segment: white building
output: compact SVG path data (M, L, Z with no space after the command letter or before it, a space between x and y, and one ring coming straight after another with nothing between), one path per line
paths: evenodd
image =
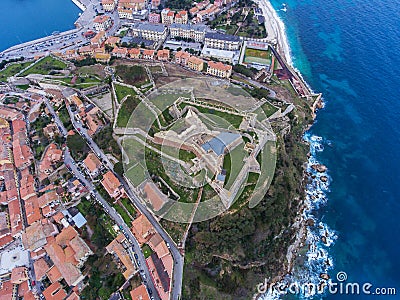
M167 27L161 24L141 23L137 23L133 26L132 31L132 33L134 37L138 37L149 40L157 41L164 40L167 36Z
M116 1L112 0L102 0L102 6L104 10L104 11L111 12L115 10L116 6Z
M105 31L112 26L112 21L110 17L106 15L98 15L100 16L96 16L93 21L94 27L98 32L101 31Z
M170 30L170 34L171 38L176 38L176 37L192 39L196 41L197 42L202 42L204 41L207 28L207 26L200 24L196 25L188 24L172 24L169 28Z
M228 78L231 76L232 70L232 66L230 65L226 65L220 62L215 62L211 61L209 62L208 63L207 70L207 74L223 78Z
M229 35L216 32L207 32L205 35L205 46L212 48L224 50L239 50L241 45L241 41L239 37L237 36Z

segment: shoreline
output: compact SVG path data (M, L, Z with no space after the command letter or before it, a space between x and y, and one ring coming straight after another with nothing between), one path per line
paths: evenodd
M289 42L286 33L285 25L270 1L271 0L259 0L259 3L262 3L267 10L265 13L268 15L269 19L273 23L270 23L271 28L274 32L276 41L277 50L280 55L284 57L286 62L293 68L293 64Z
M286 255L287 260L284 263L281 274L278 274L268 283L280 286L287 286L289 276L292 281L302 282L295 277L293 272L296 264L296 260L301 252L305 250L305 256L306 260L299 266L307 269L307 265L312 261L317 263L321 261L321 257L316 254L320 249L322 253L322 260L326 262L320 265L320 274L306 274L308 280L317 280L330 269L333 265L331 258L326 250L323 246L329 247L334 241L337 238L334 231L325 224L316 218L313 213L328 200L325 193L329 188L330 176L325 172L313 172L313 166L320 165L315 156L315 152L319 152L318 147L323 149L322 138L316 140L308 133L316 118L316 111L324 106L321 92L316 94L304 79L300 71L294 67L289 43L284 23L274 8L269 0L259 0L258 4L265 8L264 13L265 19L270 22L268 32L273 31L276 39L275 44L277 51L282 57L311 95L318 95L317 99L311 107L313 122L304 129L302 141L310 147L308 154L308 158L305 162L304 172L301 184L304 188L304 198L298 208L299 215L295 220L291 227L296 229L294 242L289 245ZM264 299L262 300L280 299L283 295L270 290L266 293L255 292L253 299ZM321 182L321 177L326 178ZM319 234L316 228L320 230ZM320 244L321 239L323 245Z

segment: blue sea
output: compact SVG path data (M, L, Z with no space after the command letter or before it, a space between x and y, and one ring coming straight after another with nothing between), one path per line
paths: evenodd
M324 195L321 205L313 212L316 222L329 229L333 241L329 248L319 243L319 249L327 255L332 266L327 272L336 283L336 273L346 272L347 282L372 283L372 293L375 287L396 287L397 296L352 296L341 294L322 296L328 299L338 298L353 299L400 299L400 224L399 220L400 210L400 77L398 69L400 65L400 7L398 1L384 0L271 0L272 4L285 24L294 64L314 91L323 93L325 108L319 111L316 121L304 138L312 142L313 159L328 166L329 186L321 189ZM296 274L307 277L313 272L318 276L321 269L312 264L306 264L304 273ZM285 2L287 10L282 11Z
M80 12L79 8L70 0L1 0L2 9L0 11L0 51L4 50L11 46L34 39L43 37L51 34L55 31L62 31L74 28L74 23L77 19Z

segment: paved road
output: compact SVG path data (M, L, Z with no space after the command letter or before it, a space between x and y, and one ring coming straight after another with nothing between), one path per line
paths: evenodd
M147 279L151 278L150 273L147 267L145 258L142 252L139 244L127 225L122 218L116 211L113 207L111 207L107 201L96 191L95 187L77 167L75 162L71 156L68 147L64 152L64 161L67 166L74 175L77 178L85 185L94 199L103 207L105 211L115 222L127 238L129 242L132 247L131 259L136 261L140 269L140 274L142 278L143 282L152 292L153 298L158 299L157 292L152 281ZM136 254L137 258L133 255Z
M148 280L150 278L150 273L147 267L145 258L137 241L127 225L113 207L111 207L105 199L96 191L95 187L78 168L74 160L71 156L68 148L66 148L64 152L64 162L69 170L86 186L93 198L103 207L106 212L116 223L127 238L132 247L132 254L140 268L140 274L142 277L143 281L151 292L155 299L159 299L157 295L158 295L153 283L152 280ZM47 98L45 101L46 105L58 126L59 126L64 137L67 137L67 131L58 117ZM94 141L91 146L98 148ZM137 258L134 256L136 252Z
M139 210L143 214L147 217L158 233L159 233L166 243L170 244L170 250L174 260L174 268L172 284L171 299L176 300L180 299L180 296L182 288L182 280L184 259L174 242L161 226L153 215L148 211L147 207L143 204L141 199L133 192L124 178L114 173L121 182L129 198ZM97 156L102 160L108 169L113 170L113 165L108 158L88 134L86 129L83 127L81 122L76 121L74 114L69 106L67 108L73 125L76 129L87 141L89 145Z

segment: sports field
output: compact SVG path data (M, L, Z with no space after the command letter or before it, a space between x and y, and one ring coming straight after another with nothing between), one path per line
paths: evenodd
M254 63L266 65L271 65L270 52L269 50L263 50L248 48L246 48L245 53L244 62L247 63Z

